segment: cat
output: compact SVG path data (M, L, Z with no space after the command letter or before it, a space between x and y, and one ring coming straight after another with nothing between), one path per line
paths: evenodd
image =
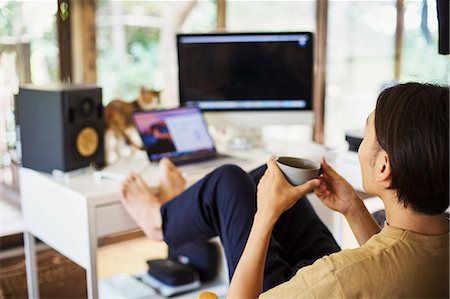
M157 109L160 103L160 91L149 90L142 86L140 90L140 94L138 98L131 102L126 102L121 99L114 99L104 108L105 132L105 151L107 163L111 163L120 157L129 154L134 150L142 150L143 146L137 131L134 126L131 115L133 111L137 111Z

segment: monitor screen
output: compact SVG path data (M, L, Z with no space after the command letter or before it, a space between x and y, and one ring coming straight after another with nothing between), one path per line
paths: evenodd
M222 34L181 34L177 36L180 102L181 106L196 106L208 111L261 110L312 110L313 58L313 35L309 32L288 33L244 33Z

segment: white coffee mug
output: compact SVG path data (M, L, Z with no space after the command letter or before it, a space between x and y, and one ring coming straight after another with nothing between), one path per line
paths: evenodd
M277 158L276 162L279 167L284 174L289 183L293 185L299 185L303 184L308 181L319 176L321 168L320 163L305 159L293 157L282 156Z

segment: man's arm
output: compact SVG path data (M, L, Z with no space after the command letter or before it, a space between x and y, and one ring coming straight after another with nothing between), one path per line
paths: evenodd
M247 299L256 298L260 295L263 289L263 284L264 268L271 234L274 226L282 213L293 206L297 201L307 193L312 191L319 183L318 179L311 180L300 186L293 186L289 184L273 159L267 163L268 168L258 184L257 199L257 210L248 240L231 281L227 298L243 298Z
M355 200L354 204L344 215L351 228L351 229L357 240L360 246L364 244L374 235L380 232L380 228L378 224L372 216L364 204L362 199L358 196Z
M274 226L273 220L264 219L260 214L256 213L249 237L242 255L236 269L228 291L228 298L257 298L263 290L263 279L265 262L271 234Z
M348 222L359 244L362 245L375 234L380 233L380 228L367 209L364 204L363 201L352 186L329 165L326 162L324 158L322 158L321 163L323 173L320 178L320 185L315 189L315 193L324 204L331 209L339 212L343 214Z

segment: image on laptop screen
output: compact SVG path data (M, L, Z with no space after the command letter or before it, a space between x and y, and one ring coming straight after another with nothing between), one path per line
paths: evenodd
M157 161L165 157L176 159L185 156L199 156L203 154L214 153L215 149L213 142L209 134L201 113L199 109L195 108L183 108L179 109L139 112L133 113L133 120L145 147L151 161Z

